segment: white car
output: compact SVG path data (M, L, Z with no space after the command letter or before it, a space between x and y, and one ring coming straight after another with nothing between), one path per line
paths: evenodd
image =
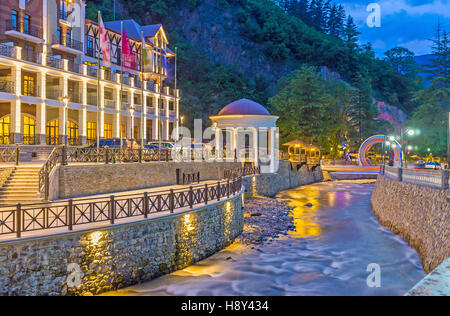
M439 163L435 162L427 162L425 165L425 169L430 169L439 170L441 169L441 165Z

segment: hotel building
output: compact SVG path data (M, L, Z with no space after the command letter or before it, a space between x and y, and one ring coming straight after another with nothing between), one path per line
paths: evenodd
M164 84L168 76L168 61L176 56L168 47L168 41L162 25L151 25L141 26L132 20L105 22L112 51L110 67L101 67L98 81L98 24L85 18L85 0L3 0L0 9L0 144L49 145L65 144L78 145L90 144L96 140L98 123L100 138L143 139L144 143L160 139L165 140L178 139L180 92ZM136 68L121 73L121 22L136 56ZM143 81L140 76L141 40L141 31L144 35L146 47L152 48L153 54L152 72L146 73Z

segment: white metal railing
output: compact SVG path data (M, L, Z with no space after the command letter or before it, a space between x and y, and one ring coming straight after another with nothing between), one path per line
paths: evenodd
M436 188L446 190L448 190L450 186L449 170L438 170L416 169L399 168L387 166L382 166L381 170L381 174L392 180L410 184L418 185Z

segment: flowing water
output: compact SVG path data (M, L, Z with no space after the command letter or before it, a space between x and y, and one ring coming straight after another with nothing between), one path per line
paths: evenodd
M421 279L425 276L418 255L404 240L380 225L370 207L370 196L375 184L360 182L330 182L306 186L279 193L278 198L287 200L288 204L295 208L293 214L296 230L271 242L252 249L236 244L209 258L180 271L159 278L152 281L110 294L125 295L367 295L403 295ZM381 269L381 287L370 288L367 284L367 280L371 272L367 272L368 264L377 263ZM312 206L305 206L310 202Z

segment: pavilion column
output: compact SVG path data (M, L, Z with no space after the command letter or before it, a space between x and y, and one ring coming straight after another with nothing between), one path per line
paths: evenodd
M220 160L221 145L220 143L221 129L216 127L215 130L215 154L216 160Z
M276 155L275 148L275 140L276 128L273 127L269 129L270 136L269 137L270 146L269 144L270 152L270 173L274 173L276 172L276 168L275 164L276 158L275 153Z
M254 158L254 163L255 167L258 167L259 165L259 153L258 134L258 130L257 128L253 128L253 140Z

